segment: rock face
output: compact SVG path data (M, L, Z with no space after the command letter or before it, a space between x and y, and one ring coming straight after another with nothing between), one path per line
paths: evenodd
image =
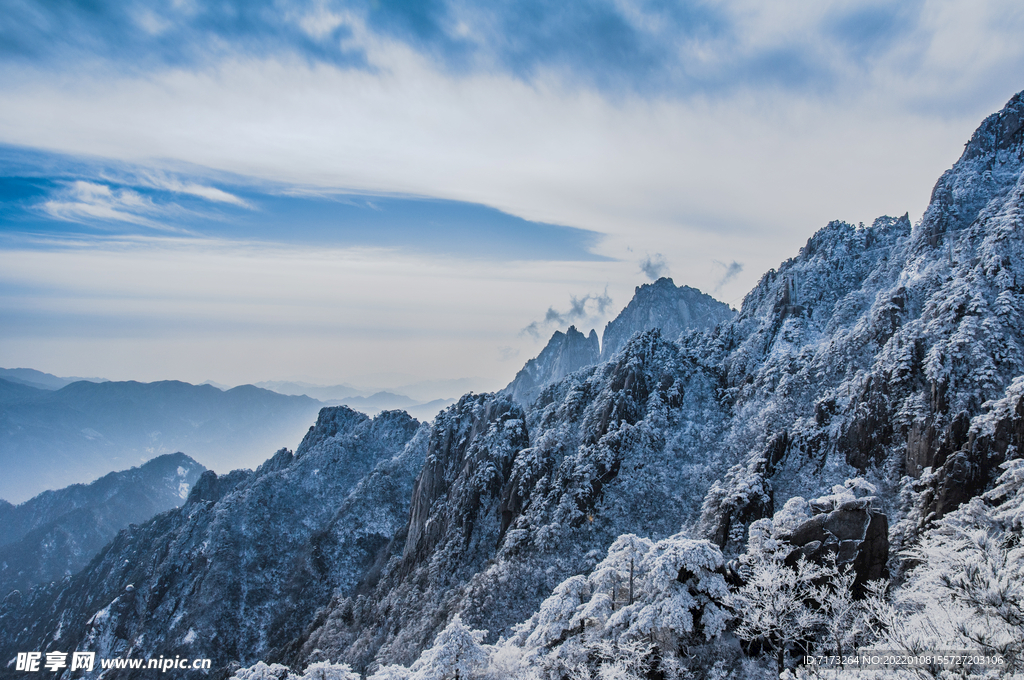
M14 589L25 591L35 585L60 580L84 567L100 549L122 529L133 523L142 523L159 513L182 505L205 468L183 453L175 453L157 457L139 467L107 475L89 485L76 485L56 491L47 491L18 506L0 505L0 600Z
M656 328L660 329L663 337L674 340L687 331L712 329L720 322L732 319L736 313L727 305L696 289L686 286L676 287L671 278L663 277L652 283L636 287L634 296L625 309L613 320L606 325L602 337L600 359L607 362L636 333Z
M792 530L790 535L784 536L795 549L786 560L793 565L800 555L812 561L824 563L829 553L834 553L836 565L841 569L850 564L856 574L855 589L862 589L867 582L888 577L887 561L889 557L888 520L886 515L872 508L872 499L865 498L845 502L836 507L828 508L812 505L815 515Z
M665 338L673 340L689 330L710 330L722 321L732 319L736 314L728 306L693 288L686 286L676 287L672 279L663 277L652 283L637 287L633 298L617 317L606 325L601 344L594 329L586 337L572 325L565 334L557 330L537 358L530 360L503 391L525 407L531 405L543 388L584 367L608 360L625 346L632 335L657 328Z
M930 481L921 488L919 513L922 519L939 518L983 492L998 473L999 466L1009 458L1019 457L1024 449L1024 375L1014 380L1007 388L1003 398L991 402L987 411L969 421L964 411L946 428L937 446L929 448L919 439L912 439L913 447L908 444L908 462L926 463L932 474L928 476Z
M526 363L513 380L503 391L519 404L530 405L543 388L582 368L597 363L600 357L600 348L596 331L591 330L589 336L585 336L571 325L566 333L556 331L540 354Z
M513 457L527 446L527 431L522 408L505 395L466 395L456 404L439 415L435 421L427 449L426 462L415 482L401 556L387 565L372 591L362 598L354 595L333 603L314 624L301 650L287 661L295 662L309 656L317 649L333 658L342 654L360 664L369 663L384 645L387 654L407 661L414 651L431 642L437 626L443 626L450 599L474 575L485 569L498 546L501 529L500 496L509 481Z
M700 511L700 499L722 461L701 457L722 418L719 377L653 330L635 336L612 362L583 369L542 391L531 407L524 409L504 395L468 395L436 420L427 463L417 482L403 557L365 598L350 598L332 605L292 664L318 649L332 658L344 658L358 665L412 661L454 612L496 636L510 633L511 625L529 617L551 589L567 577L592 568L619 534L631 531L647 536L667 537Z

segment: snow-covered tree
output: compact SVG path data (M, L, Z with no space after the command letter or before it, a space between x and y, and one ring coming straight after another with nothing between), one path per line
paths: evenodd
M530 619L517 627L515 636L501 645L519 647L532 664L552 678L621 678L644 677L655 666L662 677L682 677L683 662L678 658L681 639L698 644L721 635L730 616L723 604L728 598L722 554L716 546L705 540L691 540L682 533L656 542L627 533L615 539L606 556L588 575L576 575L560 583Z
M871 600L879 643L909 653L937 649L972 649L1004 658L1004 666L999 670L1008 676L1024 673L1024 506L1024 459L1015 459L1002 464L1003 471L993 489L938 521L907 554L919 564L909 574L908 582L887 600L876 594Z
M788 545L759 552L750 565L750 572L745 584L734 594L732 600L738 623L735 633L742 640L761 645L774 652L778 673L784 672L786 653L795 643L813 637L823 619L822 614L814 604L815 582L827 575L824 569L800 556L794 566L787 565Z
M332 663L329 661L322 661L308 664L300 680L360 680L360 675L352 671L351 667L345 663Z
M498 644L491 648L486 673L487 680L540 680L540 669L525 649L514 645Z
M368 680L409 680L412 674L409 668L396 664L382 667L368 677Z
M283 680L290 674L290 669L286 666L279 664L267 664L259 660L254 666L239 669L232 677L236 680Z
M342 663L333 663L329 661L320 661L309 664L302 675L295 674L286 666L279 664L267 664L261 661L250 667L240 669L232 676L234 680L360 680L359 674L354 672L348 664Z
M468 680L476 676L487 664L488 654L482 643L486 630L472 630L463 624L460 616L456 614L446 628L437 635L432 647L424 652L411 668L413 680Z

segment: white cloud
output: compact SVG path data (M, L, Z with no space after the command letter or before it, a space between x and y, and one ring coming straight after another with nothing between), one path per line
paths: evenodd
M85 181L73 181L63 190L57 192L56 197L42 203L41 207L43 211L58 219L78 222L98 220L102 222L106 221L125 222L161 231L179 231L147 216L163 212L152 201L129 189L113 190L109 186Z
M420 195L484 203L526 218L597 230L608 235L598 248L617 262L551 265L401 262L381 253L298 254L188 251L134 246L130 257L113 250L79 250L24 256L61 281L62 271L79 271L67 290L95 275L112 292L153 288L153 297L177 290L178 303L138 303L142 316L151 308L226 330L276 315L298 348L304 337L325 338L318 352L346 337L346 354L367 353L436 369L438 375L486 374L496 347L519 341L518 332L552 302L579 291L608 289L616 303L626 304L638 280L634 253L659 252L677 273L676 283L696 286L736 305L764 271L793 255L808 237L831 219L869 222L881 213L921 215L935 179L954 161L976 125L1021 87L1024 10L1017 2L923 2L912 29L885 49L853 62L818 30L829 13L856 7L854 3L763 3L743 0L727 4L737 23L737 49L751 54L796 45L805 56L828 64L836 80L816 88L734 86L691 95L607 93L573 83L563 72L541 72L529 83L502 72L451 73L400 43L376 38L354 19L317 10L298 18L311 36L330 34L344 22L354 32L350 42L368 49L371 70L347 70L298 58L228 59L199 68L126 73L101 62L83 64L74 74L10 67L0 85L0 142L154 164L186 163L295 186L297 191L345 190ZM53 215L158 222L158 214L137 195L87 186L47 205ZM153 186L227 204L245 205L244 199L203 184L162 179ZM679 47L711 74L726 57L710 42ZM0 252L9 282L36 280L16 262L24 252ZM630 10L632 22L657 28L658 17ZM332 357L339 380L355 358ZM271 339L262 339L267 365L285 365L270 355ZM730 278L715 262L744 264ZM421 334L403 345L397 339L414 331ZM130 296L119 313L134 315ZM231 379L205 370L201 378ZM472 21L454 31L474 32Z
M174 177L158 173L147 173L139 178L141 185L173 192L196 196L212 202L225 203L252 209L249 203L239 197L215 187L207 186L191 182L185 182Z
M164 158L308 187L406 193L481 202L524 217L602 231L610 235L601 252L625 257L624 247L660 252L681 271L695 272L685 283L708 289L716 282L706 266L713 258L746 262L748 267L725 294L741 295L762 271L788 256L815 230L833 218L869 221L881 213L922 212L931 186L981 118L974 114L948 119L912 115L873 96L858 102L813 100L742 92L722 101L610 101L595 92L568 89L551 80L529 85L504 76L444 76L404 48L394 47L382 54L382 74L279 62L230 62L204 73L173 71L144 78L110 77L75 84L46 78L7 87L0 116L0 140L139 162Z

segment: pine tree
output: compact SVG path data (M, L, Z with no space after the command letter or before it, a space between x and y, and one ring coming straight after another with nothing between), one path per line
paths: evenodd
M450 623L436 638L432 647L423 653L411 668L413 680L469 680L488 663L488 655L481 642L487 631L470 629L462 623L460 616L456 614Z

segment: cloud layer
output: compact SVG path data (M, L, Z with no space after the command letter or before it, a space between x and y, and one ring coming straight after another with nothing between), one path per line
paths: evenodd
M0 159L0 312L5 322L0 362L74 374L138 377L164 361L160 377L195 377L226 382L329 372L341 382L357 356L371 371L400 359L430 376L514 374L511 357L532 355L552 328L586 320L598 326L627 301L639 278L667 274L737 305L762 272L793 255L812 233L832 219L869 222L881 213L921 215L932 185L982 119L1024 86L1024 7L1011 0L878 2L586 0L578 3L361 0L92 1L59 3L0 0ZM327 266L320 254L329 252L343 267ZM278 372L245 376L257 364Z

